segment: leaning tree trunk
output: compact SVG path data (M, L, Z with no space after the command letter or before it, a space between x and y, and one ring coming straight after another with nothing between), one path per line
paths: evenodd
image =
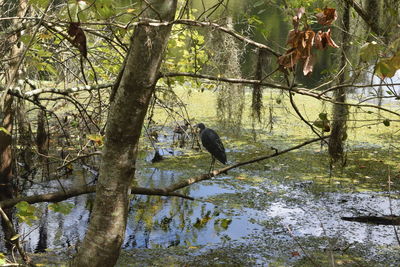
M12 138L13 124L15 112L13 105L13 97L9 94L4 97L4 104L0 116L0 127L2 127L6 130L0 130L0 201L12 198L14 196L13 175L13 170ZM5 77L7 86L11 86L15 85L18 78L18 67L21 57L24 45L20 40L20 32L18 32L10 36L9 35L7 42L11 47L8 54L9 62ZM27 0L19 0L18 3L17 17L24 17L28 7ZM8 240L7 244L11 243L10 238L12 237L6 227L3 227L5 234L5 239ZM13 21L12 26L16 26L20 24L21 20L17 19ZM11 210L5 210L8 217L12 218ZM4 222L2 219L2 225L4 226Z
M334 98L337 103L333 105L333 120L332 127L331 136L329 140L329 153L333 162L341 162L343 166L345 161L344 156L344 142L347 137L347 129L348 107L344 104L346 101L346 92L347 88L342 87L334 92ZM349 6L346 2L344 5L343 18L342 45L341 57L340 62L340 68L338 69L343 69L346 65L346 59L348 54L349 48L349 40L350 36L349 32L350 28L350 17ZM339 78L339 83L342 84L346 81L348 71L344 70Z
M134 33L126 64L119 84L116 90L107 121L107 126L100 170L100 176L98 182L94 207L87 233L81 247L71 265L79 267L102 266L114 266L118 258L123 240L126 226L130 187L134 178L136 156L139 138L150 99L154 90L163 53L167 43L171 26L151 26L142 24L136 27ZM144 18L159 19L166 21L173 20L176 9L176 0L153 0L145 2L152 6L143 13Z

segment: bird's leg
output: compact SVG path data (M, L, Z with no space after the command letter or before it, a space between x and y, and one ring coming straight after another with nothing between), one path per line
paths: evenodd
M213 170L215 162L215 158L216 157L212 156L212 160L210 166L209 172L207 173L211 173L212 169Z

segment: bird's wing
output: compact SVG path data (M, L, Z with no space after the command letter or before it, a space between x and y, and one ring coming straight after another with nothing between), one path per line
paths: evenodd
M226 161L225 149L217 133L211 129L207 128L201 134L201 140L204 147L215 157L224 164Z

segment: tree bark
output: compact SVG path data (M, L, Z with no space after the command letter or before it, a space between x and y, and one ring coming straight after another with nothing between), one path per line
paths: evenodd
M36 141L37 149L38 149L40 162L42 163L41 170L42 168L42 180L48 180L50 173L50 168L49 164L50 164L48 156L49 144L49 134L46 128L46 111L42 110L40 110L38 114L37 121Z
M114 266L118 258L125 233L129 198L129 189L134 178L135 165L138 143L149 102L154 90L164 50L168 40L171 26L161 26L157 27L145 25L139 25L135 29L127 60L120 83L116 91L109 113L99 179L94 207L87 233L81 247L72 262L72 266L80 267L101 266ZM150 5L143 14L144 18L158 19L168 21L173 19L176 11L176 0L153 0L145 2Z
M0 116L0 127L4 127L7 131L0 131L0 201L12 198L14 195L13 171L12 138L13 124L15 112L13 105L13 97L9 94L7 94L4 99L4 104ZM13 85L18 78L18 67L21 57L23 49L23 45L20 41L21 32L17 32L9 37L7 41L12 45L8 55L10 59L9 65L6 71L6 83L8 86ZM16 17L23 17L28 9L27 0L19 0ZM4 224L4 220L2 220L2 224L5 234L5 239L8 240L7 244L10 244L10 240L12 234ZM9 218L13 218L11 211L6 209L4 212ZM20 19L14 20L12 25L20 24Z
M343 166L345 161L344 156L344 142L347 137L347 129L348 107L347 105L337 104L333 104L333 118L331 136L329 140L329 153L333 162L341 162ZM345 6L343 12L343 22L342 43L342 47L340 63L340 68L338 69L343 69L346 65L346 56L349 51L349 42L350 36L349 32L350 28L350 9L349 4L345 3ZM341 87L334 92L334 96L335 102L344 103L346 102L346 92L347 88ZM339 84L343 84L346 80L348 71L344 70L339 77Z

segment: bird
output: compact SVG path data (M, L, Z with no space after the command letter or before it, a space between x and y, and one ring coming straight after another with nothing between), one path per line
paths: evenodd
M227 163L227 159L224 146L220 139L220 138L217 133L213 130L209 128L206 128L204 124L202 123L198 123L200 124L194 125L200 129L200 137L202 144L211 155L212 156L212 160L209 172L211 172L212 169L214 165L216 159L225 165Z

